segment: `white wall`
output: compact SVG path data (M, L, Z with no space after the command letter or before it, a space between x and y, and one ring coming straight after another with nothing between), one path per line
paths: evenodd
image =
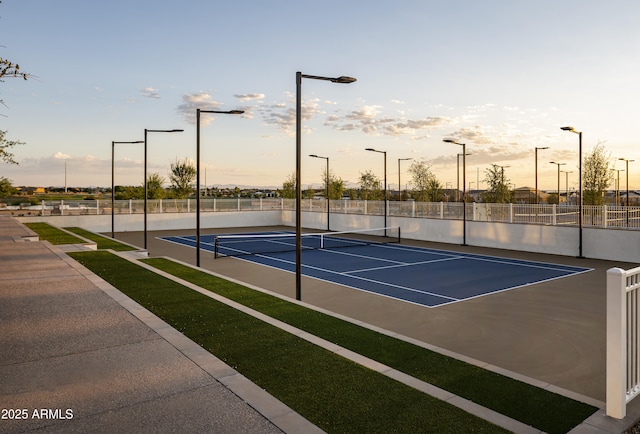
M579 229L575 227L467 221L467 235L466 240L468 245L571 256L578 256ZM583 256L588 258L640 263L640 230L597 229L583 228ZM402 238L446 243L461 244L463 222L459 220L444 220L388 216L387 226L400 226ZM295 211L270 210L265 211L217 212L201 212L201 228L271 226L295 226ZM22 222L45 221L60 227L80 227L97 232L111 232L111 215L97 215L93 216L50 216L16 217ZM332 213L330 218L331 230L337 231L384 227L384 216ZM173 214L148 214L148 230L195 229L195 213ZM115 232L143 230L143 216L139 214L116 215ZM326 212L302 212L302 227L311 229L326 230Z

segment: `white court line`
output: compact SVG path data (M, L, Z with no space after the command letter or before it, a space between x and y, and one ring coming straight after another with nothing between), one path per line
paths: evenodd
M345 275L349 275L352 273L357 273L361 272L374 271L378 270L395 268L406 267L417 265L429 264L439 262L450 261L454 260L465 259L462 257L449 257L451 258L446 258L427 261L423 261L410 263L406 263L394 265L368 268L352 270L343 272Z
M358 276L353 276L342 272L338 272L318 267L302 264L300 266L311 269L350 278L364 281L390 287L432 296L454 301L460 301L460 299L447 296L444 295L398 285L383 282ZM289 264L295 264L295 262L259 254L254 256L261 257L267 259L281 262ZM339 282L335 282L328 280L330 282L336 284L342 284ZM378 293L374 291L367 291L369 292ZM355 289L361 289L360 287Z

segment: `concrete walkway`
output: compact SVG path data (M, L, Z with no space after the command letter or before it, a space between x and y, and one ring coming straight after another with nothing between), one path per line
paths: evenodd
M42 432L128 432L305 433L322 431L210 354L69 258L59 249L46 242L33 241L38 237L11 217L0 217L0 373L0 433L26 432L38 429Z

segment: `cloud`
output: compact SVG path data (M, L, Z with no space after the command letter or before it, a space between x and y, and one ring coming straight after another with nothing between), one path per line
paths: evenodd
M62 152L59 151L54 154L53 154L52 158L55 160L64 160L71 159L72 157L71 155L62 153Z
M222 103L216 101L212 99L211 95L205 92L196 92L198 93L187 94L182 97L183 103L178 106L177 109L178 113L182 115L187 122L194 125L196 121L196 109L207 110L221 110ZM203 114L201 118L201 124L202 126L210 124L214 118L207 114Z
M341 131L347 131L360 130L367 134L374 135L403 136L414 136L419 130L430 130L449 125L455 122L451 118L442 116L413 119L402 116L397 116L393 117L382 113L382 107L377 105L364 105L352 111L343 117L333 114L326 119L325 125L331 126L335 129Z
M149 98L159 99L161 98L159 94L157 93L158 89L150 87L147 87L143 89L142 88L141 92L143 96Z
M243 101L257 100L261 100L265 98L265 94L261 93L249 93L245 94L235 94L233 95L234 97Z
M474 144L492 144L496 143L495 139L495 135L488 133L484 127L478 125L468 128L462 128L448 135L455 140L461 142L470 142Z
M296 115L295 102L292 95L288 92L288 101L284 102L277 102L270 105L265 105L258 108L265 124L274 126L279 130L284 132L289 135L295 134ZM317 115L325 113L320 107L319 99L307 99L302 103L301 112L301 121L308 121ZM302 125L307 133L311 130L308 125Z

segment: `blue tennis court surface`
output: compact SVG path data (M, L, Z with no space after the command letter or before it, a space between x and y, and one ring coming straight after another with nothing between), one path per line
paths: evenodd
M399 244L374 244L340 249L302 249L302 273L307 276L392 298L429 307L435 307L473 298L591 271L593 269L559 264L535 262L522 260L416 247ZM290 243L288 251L247 255L239 259L295 273L295 237L276 241L280 243ZM196 248L196 236L164 237L159 239ZM214 234L200 237L200 250L214 252ZM230 258L220 258L220 261L234 260ZM225 254L224 248L220 246L220 253Z

